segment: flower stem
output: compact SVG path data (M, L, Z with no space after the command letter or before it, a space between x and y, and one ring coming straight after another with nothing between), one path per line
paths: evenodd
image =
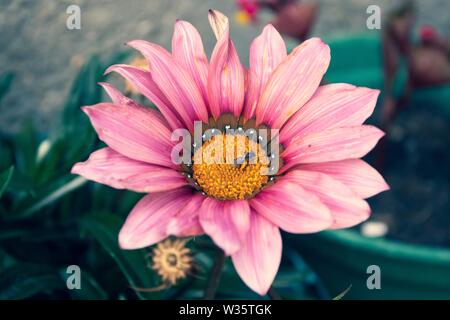
M214 299L220 282L220 279L222 272L225 260L225 254L221 249L216 256L212 271L211 272L208 284L205 290L204 299L207 300Z

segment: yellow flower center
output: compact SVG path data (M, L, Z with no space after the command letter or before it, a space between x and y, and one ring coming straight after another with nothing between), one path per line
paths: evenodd
M258 192L268 181L268 171L270 162L263 148L256 142L243 135L219 134L204 142L202 146L194 153L193 164L193 177L203 191L208 195L217 199L226 200L246 199Z

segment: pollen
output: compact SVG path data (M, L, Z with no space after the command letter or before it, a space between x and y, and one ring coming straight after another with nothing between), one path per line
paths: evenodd
M259 191L268 181L268 176L267 174L270 161L264 149L256 142L243 135L219 134L206 141L194 154L193 163L193 177L203 191L209 196L222 200L229 200L246 199L251 197Z
M186 240L179 239L175 240L168 239L163 242L159 243L153 251L152 265L151 267L156 271L163 281L163 282L174 286L179 280L185 278L190 270L192 269L193 263L190 253L190 249L186 247Z

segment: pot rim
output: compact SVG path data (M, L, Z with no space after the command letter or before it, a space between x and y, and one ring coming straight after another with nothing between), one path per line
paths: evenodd
M337 243L343 244L356 250L363 250L363 251L386 256L390 256L396 259L413 260L418 260L427 263L431 261L441 264L450 265L450 248L431 246L420 244L409 243L397 240L382 238L374 238L364 237L355 230L328 230L320 233L319 236L320 236Z

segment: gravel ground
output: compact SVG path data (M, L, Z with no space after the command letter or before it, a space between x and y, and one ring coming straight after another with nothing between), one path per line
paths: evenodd
M51 128L79 66L93 53L107 54L121 47L127 40L141 38L160 43L169 49L173 24L176 18L188 20L198 28L203 37L207 52L211 52L215 40L209 28L206 15L209 8L216 8L233 17L235 9L234 0L184 0L180 1L146 0L73 0L69 1L55 0L41 0L37 1L25 0L0 0L0 72L7 70L15 72L15 79L13 87L0 106L0 129L7 131L15 131L27 117L31 117L43 131ZM364 25L367 17L366 9L369 4L380 4L383 13L397 1L363 0L321 0L320 14L312 33L319 36L357 32L369 32ZM449 36L450 22L446 13L450 12L450 2L445 0L420 1L418 8L418 25L428 22ZM250 40L258 34L261 26L249 26L245 27L234 24L232 28L232 35L243 60L247 60L247 52ZM81 30L67 30L66 25L66 8L73 3L81 7ZM265 13L262 17L262 22L270 20L270 13Z
M449 117L442 110L414 105L413 107L403 111L396 120L387 138L387 158L383 173L391 188L388 192L384 192L370 200L374 214L370 220L384 222L388 227L388 238L422 244L450 247L450 166L450 151L448 147L450 143Z

